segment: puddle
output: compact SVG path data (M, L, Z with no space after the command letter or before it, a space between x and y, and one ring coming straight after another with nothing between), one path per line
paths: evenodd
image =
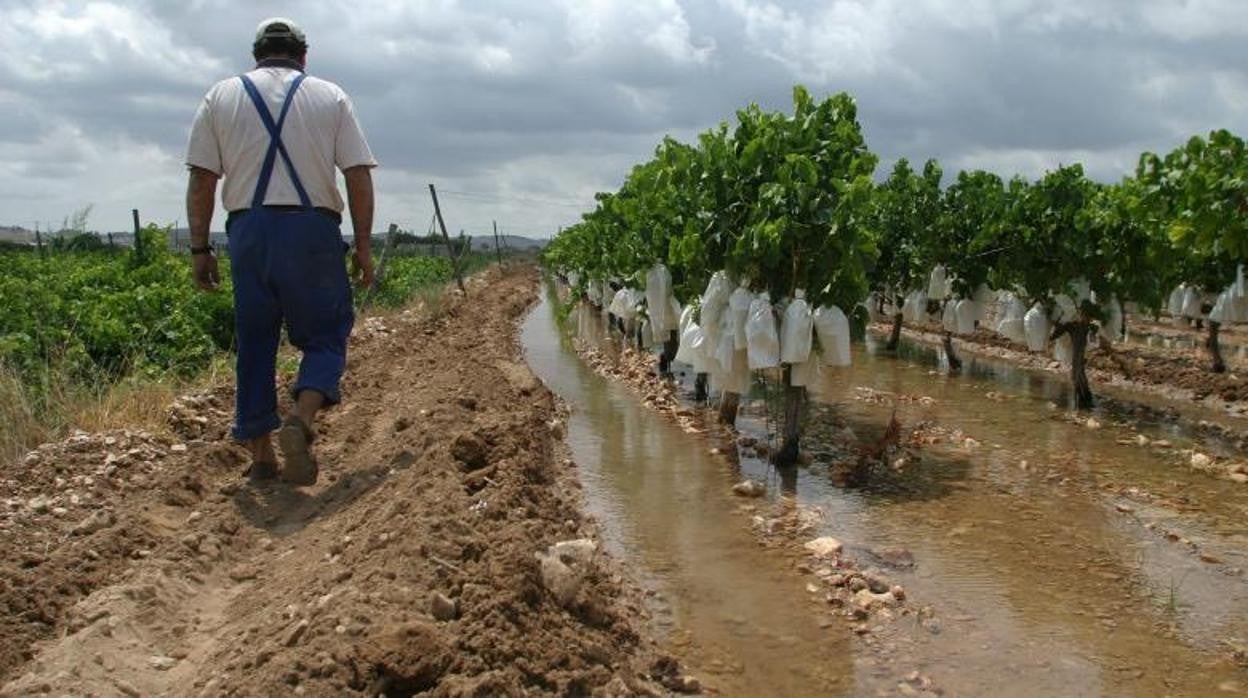
M874 341L855 347L854 366L826 378L823 395L813 407L806 446L817 453L826 434L843 423L867 438L882 432L893 411L906 428L928 421L954 437L924 448L922 461L900 476L882 478L862 492L834 487L824 463L800 470L792 486L801 501L827 509L832 531L862 547L906 547L918 562L914 571L896 576L920 603L933 603L946 625L940 637L920 639L914 650L938 685L966 695L1207 695L1231 687L1248 687L1248 674L1228 661L1229 645L1248 640L1248 588L1242 570L1248 566L1248 487L1191 470L1183 461L1183 448L1230 456L1227 445L1200 437L1172 420L1135 417L1126 398L1142 399L1114 391L1113 405L1092 414L1101 428L1072 422L1062 406L1068 403L1068 386L1060 380L999 361L966 356L963 375L945 376L936 350L907 342L897 358L883 353ZM754 402L744 428L760 430L761 405ZM756 461L744 467L765 474L767 465ZM1169 449L1150 446L1158 439L1170 442ZM1221 561L1214 565L1201 559L1202 552ZM1193 543L1167 540L1166 532Z
M819 615L807 597L804 580L791 572L792 564L781 555L758 547L729 492L737 477L723 461L710 455L708 445L644 406L626 387L604 380L582 362L557 326L552 305L545 299L527 320L521 337L529 365L541 379L573 409L566 436L580 470L590 510L603 523L610 551L638 571L643 582L663 597L658 607L661 629L675 652L689 664L690 672L725 695L822 696L855 693L853 638L844 620Z
M915 604L935 607L938 633L903 617L870 641L853 637L846 622L809 600L791 559L757 546L728 489L741 475L707 452L708 445L643 406L630 389L599 377L577 357L545 300L524 326L523 341L532 369L574 409L567 436L580 466L591 510L603 521L608 545L660 594L659 617L668 640L695 673L724 695L897 695L897 679L916 669L952 695L1201 695L1248 690L1248 673L1231 662L1229 646L1248 644L1248 487L1192 471L1175 454L1184 447L1229 457L1230 448L1166 419L1142 418L1124 407L1097 411L1098 430L1068 421L1063 409L1067 388L1058 378L967 355L963 376L941 376L938 352L907 343L898 358L856 345L854 367L826 377L822 402L813 405L805 446L817 455L813 464L782 480L759 460L742 459L742 470L827 512L825 532L847 541L850 554L869 562L871 548L900 547L912 552L917 565L909 571L888 571ZM897 416L907 429L927 420L960 439L923 448L921 462L862 491L833 485L828 464L837 457L826 436L847 426L865 438L883 432L897 395L930 397L898 403ZM766 416L763 401L754 399L743 407L741 429L760 432ZM601 339L601 325L592 313L585 318L589 338ZM1169 450L1136 445L1139 438L1170 441Z

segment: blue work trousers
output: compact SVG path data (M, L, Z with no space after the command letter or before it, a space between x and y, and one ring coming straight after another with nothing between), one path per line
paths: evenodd
M257 438L277 429L281 423L277 413L276 359L283 323L291 343L303 353L293 393L295 399L303 390L314 390L323 395L328 406L340 402L340 383L346 364L346 350L354 319L352 292L345 261L346 244L334 219L312 210L279 210L260 207L235 217L227 229L235 305L237 346L236 381L236 416L232 436L239 441Z

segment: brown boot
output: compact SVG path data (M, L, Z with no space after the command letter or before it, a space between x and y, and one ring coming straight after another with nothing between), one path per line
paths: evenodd
M318 465L311 448L315 435L297 415L289 415L278 433L278 439L284 461L281 476L284 481L294 486L308 486L316 483L318 475Z
M253 483L259 483L275 480L278 476L278 467L276 463L269 461L254 461L243 473L244 477L248 479Z

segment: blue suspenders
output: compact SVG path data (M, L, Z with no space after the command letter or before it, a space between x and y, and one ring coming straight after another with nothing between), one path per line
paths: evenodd
M281 139L281 132L284 122L297 90L306 76L300 73L293 81L285 98L278 120L274 122L272 115L254 83L245 75L239 76L271 138L257 183L252 202L252 209L257 210L262 206L273 171L277 155L280 153L292 182L299 196L301 204L307 210L312 211L312 203L296 171L292 161Z

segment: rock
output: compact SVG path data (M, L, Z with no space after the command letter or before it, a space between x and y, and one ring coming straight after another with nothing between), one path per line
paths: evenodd
M903 569L908 569L915 566L915 560L912 553L905 549L899 548L886 548L882 549L873 549L869 551L871 555L877 559L881 564L894 568Z
M566 564L587 565L591 563L597 551L597 543L588 539L579 539L559 542L550 548L549 553L558 556L560 560Z
M803 547L816 556L821 557L828 557L840 553L843 547L840 541L832 537L820 537L805 543Z
M566 564L555 555L539 555L540 567L543 586L552 594L559 605L565 607L571 604L582 586L584 579L583 575Z
M1199 469L1206 469L1212 465L1212 459L1206 454L1195 452L1190 456L1190 463L1192 467Z
M188 449L187 445L183 444L175 444L170 447L170 452L176 454L183 454L187 453Z
M892 596L899 601L904 601L906 597L906 593L903 587L899 585L894 585L889 589Z
M456 601L439 592L435 592L432 596L430 602L430 611L432 616L437 620L446 622L453 620L458 617L458 605Z
M702 688L699 680L693 677L687 676L680 677L672 684L671 689L677 693L688 694L697 694L701 692Z
M562 421L555 419L550 421L547 425L553 438L558 439L563 439L565 434L565 427Z
M287 633L283 643L287 647L294 647L305 634L310 624L305 618L296 623Z
M1232 474L1228 477L1232 481L1241 484L1248 484L1248 473L1237 472Z
M154 669L160 671L166 671L171 669L177 664L177 660L171 657L165 656L152 656L148 658L148 664Z
M461 465L464 469L470 471L484 468L488 463L487 453L485 445L474 435L465 433L458 436L453 443L451 450L452 455Z
M1204 562L1210 564L1220 564L1224 561L1219 557L1210 553L1202 553L1199 555L1199 559Z
M241 565L232 569L228 574L231 580L237 582L241 582L255 579L257 576L257 570L253 567L246 565Z
M878 571L871 570L866 572L862 573L862 577L866 580L869 590L878 594L888 592L891 588L891 584L880 575Z
M115 517L110 510L98 510L85 518L70 529L71 535L80 536L88 535L113 525L115 522Z
M766 486L757 481L748 479L733 486L732 490L735 495L743 497L755 498L763 496L766 492Z
M27 507L32 511L39 514L45 514L51 509L51 505L48 499L42 496L38 496L28 500Z

